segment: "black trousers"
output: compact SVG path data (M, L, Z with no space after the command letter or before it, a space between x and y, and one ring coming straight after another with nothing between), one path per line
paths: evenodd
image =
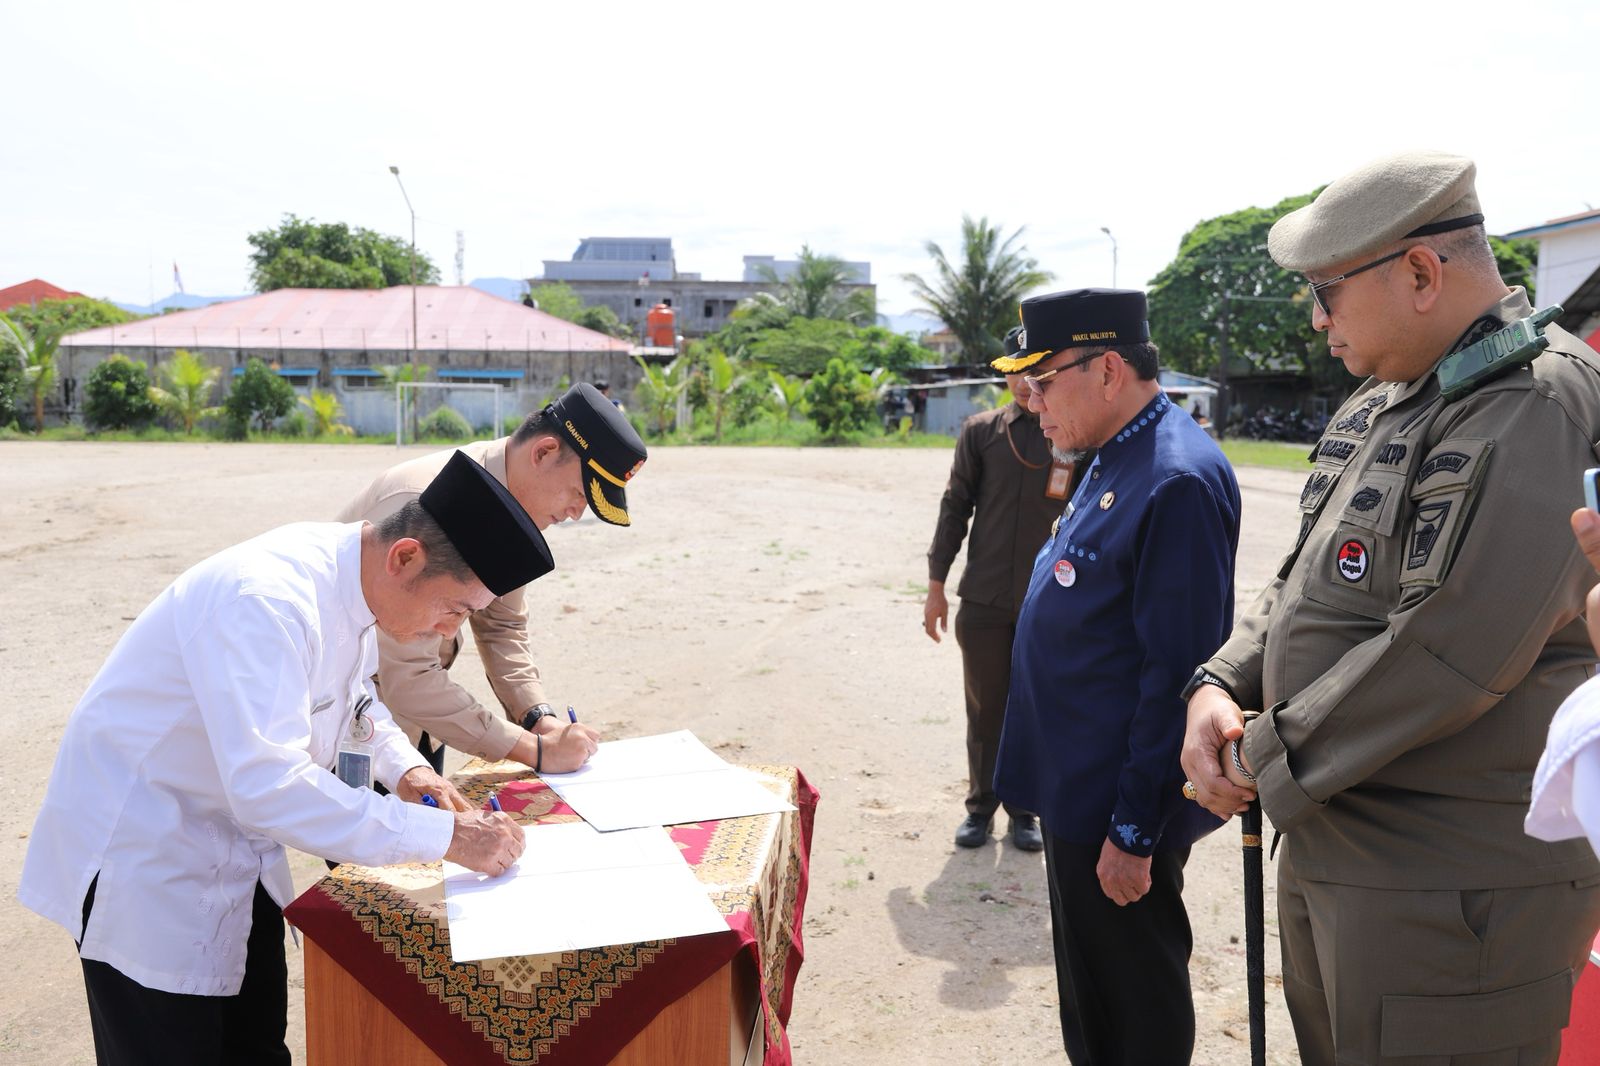
M1104 895L1096 871L1102 844L1072 844L1053 836L1046 825L1044 834L1063 1042L1073 1066L1184 1066L1191 1061L1195 1037L1194 1011L1188 972L1193 937L1181 896L1188 848L1156 853L1151 864L1151 892L1133 904L1121 908Z
M955 617L955 634L962 653L967 724L966 749L969 772L969 787L965 803L968 814L990 819L1001 803L992 786L1009 692L1012 647L1016 628L1016 612L963 599ZM1030 813L1007 806L1007 813L1012 816Z
M232 996L187 995L146 988L102 961L81 958L98 1065L111 1066L287 1066L292 1061L286 1043L287 976L282 911L258 882L255 890L244 980L239 994ZM84 904L85 923L92 908L96 886L92 883Z

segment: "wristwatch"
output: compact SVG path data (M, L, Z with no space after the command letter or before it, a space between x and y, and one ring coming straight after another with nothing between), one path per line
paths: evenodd
M1180 699L1186 703L1198 690L1201 686L1209 684L1217 686L1227 692L1230 698L1236 698L1230 687L1223 679L1207 670L1203 666L1198 668L1180 692Z
M539 720L547 716L552 718L556 717L556 713L548 703L539 703L527 711L520 722L525 730L532 731Z

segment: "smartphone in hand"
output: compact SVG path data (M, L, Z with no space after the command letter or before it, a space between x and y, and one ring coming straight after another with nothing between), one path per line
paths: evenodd
M1597 506L1597 499L1600 499L1600 468L1590 468L1584 472L1582 479L1586 507L1593 511L1600 511L1600 506Z

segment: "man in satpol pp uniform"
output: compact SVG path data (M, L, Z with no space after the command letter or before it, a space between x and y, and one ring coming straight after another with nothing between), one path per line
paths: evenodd
M1231 468L1216 445L1158 386L1157 350L1149 341L1145 295L1135 290L1082 289L1024 300L1022 352L998 368L1022 373L1029 404L1060 459L1077 460L1089 449L1099 450L1033 567L1018 625L995 787L1002 801L1039 813L1043 823L1063 1039L1069 1058L1079 1065L1188 1063L1196 1029L1187 967L1193 940L1181 895L1189 847L1219 821L1182 799L1179 751L1185 725L1181 689L1194 668L1220 645L1231 623L1241 497Z
M519 586L469 615L475 643L500 709L487 708L448 674L462 645L459 633L402 641L380 633L380 692L396 721L439 769L445 744L491 760L511 758L539 771L568 772L584 764L600 742L598 733L552 708L531 653L525 592ZM583 382L529 418L510 437L471 444L401 463L384 473L339 513L340 521L379 521L413 499L454 454L464 454L480 464L520 502L541 531L564 520L580 518L587 507L608 525L630 525L624 488L647 459L646 448L623 414L593 386Z
M1321 437L1300 502L1301 532L1275 578L1191 683L1183 762L1201 803L1226 816L1255 793L1282 838L1277 889L1286 998L1304 1063L1556 1063L1575 978L1600 919L1600 864L1585 840L1545 843L1523 833L1532 776L1557 704L1592 671L1595 656L1580 615L1593 574L1566 525L1600 438L1600 362L1594 352L1531 308L1526 292L1503 284L1487 241L1469 159L1420 151L1380 159L1333 182L1313 203L1278 220L1268 239L1273 260L1308 279L1313 323L1349 371L1364 379ZM1241 709L1262 709L1241 734Z
M98 1063L176 1066L286 1065L286 965L281 909L294 895L285 848L370 865L448 859L491 875L503 874L524 850L523 830L505 813L477 811L416 752L367 689L378 658L374 630L400 637L453 634L466 613L552 569L543 538L513 498L478 465L459 456L413 501L380 524L303 523L279 528L203 560L177 578L126 630L68 721L24 864L17 896L26 907L64 927L78 944ZM380 797L374 781L394 791Z
M1022 406L1019 371L1005 375L1013 402L968 418L961 428L928 559L929 589L924 606L924 631L937 643L948 626L949 607L944 584L963 540L967 539L967 562L958 590L961 601L954 624L964 672L968 776L967 815L954 834L957 846L975 848L987 841L999 800L993 789L994 770L1009 689L1013 639L1033 560L1073 488L1074 463L1054 459L1036 415ZM1040 851L1044 844L1034 813L1008 806L1012 844L1025 851ZM1019 325L1004 337L1004 358L1017 358Z

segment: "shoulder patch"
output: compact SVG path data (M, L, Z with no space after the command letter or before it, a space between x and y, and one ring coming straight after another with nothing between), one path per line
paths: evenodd
M1490 439L1455 438L1439 443L1428 453L1418 467L1412 480L1411 497L1416 498L1469 488L1476 482L1494 444Z
M1408 452L1408 445L1403 442L1391 442L1384 445L1375 461L1381 465L1397 465L1404 460Z

